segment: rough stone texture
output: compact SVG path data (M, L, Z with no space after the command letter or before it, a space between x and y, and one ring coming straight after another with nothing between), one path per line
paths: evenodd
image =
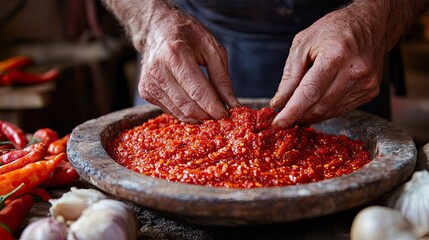
M417 162L416 166L416 170L429 170L429 143L428 143L422 147L418 152Z
M231 232L222 226L238 226L272 224L267 230L281 228L280 234L287 234L289 230L296 232L303 226L292 222L308 221L310 228L317 228L321 221L326 225L348 222L336 219L330 221L328 215L359 207L378 198L408 178L414 169L416 161L416 149L412 138L406 133L389 122L377 117L356 110L340 117L328 120L312 127L328 133L342 134L365 141L373 158L372 162L360 170L345 176L315 183L275 188L243 189L210 188L202 186L168 182L162 179L157 179L133 172L115 163L106 152L103 147L109 139L123 129L130 128L158 115L161 111L155 106L140 106L119 111L85 122L73 130L68 146L68 155L71 163L82 177L99 188L121 199L136 203L136 209L141 208L140 218L145 218L145 224L160 224L157 221L170 221L169 218L158 218L156 212L170 216L181 221L173 221L169 224L161 224L165 228L159 230L159 234L168 234L168 227L173 228L176 235L186 228L196 236L186 235L186 239L197 239L236 238L234 231L248 229L240 233L253 238L253 233L259 227L240 227ZM264 100L242 100L242 102L254 108L259 108L266 105L268 101ZM306 239L304 229L298 239ZM158 234L156 238L165 238ZM288 225L281 224L289 221ZM151 233L157 232L152 228Z

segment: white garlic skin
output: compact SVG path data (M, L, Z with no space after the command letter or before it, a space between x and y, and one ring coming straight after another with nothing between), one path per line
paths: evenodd
M102 199L106 199L106 196L100 192L94 189L80 189L72 187L69 192L64 193L61 198L57 199L53 199L49 200L52 205L49 210L52 217L56 218L60 218L67 222L77 220L80 216L83 210L92 204Z
M360 211L356 216L352 224L350 236L352 240L416 240L417 238L413 225L397 210L381 206L370 206Z
M20 240L67 240L67 228L64 222L58 221L50 217L46 217L33 222L25 228L20 237Z
M422 237L429 234L429 172L425 170L421 171L416 171L412 176L411 180L397 188L389 198L387 202L387 206L396 209L402 213L415 227L417 232L418 237Z
M85 209L79 219L70 225L67 240L134 240L137 236L137 221L133 211L124 203L120 201L109 199L105 199L97 202Z

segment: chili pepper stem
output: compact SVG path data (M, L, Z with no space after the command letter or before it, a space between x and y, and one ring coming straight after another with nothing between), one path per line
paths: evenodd
M0 209L2 209L5 205L5 201L12 195L16 192L22 187L24 186L24 183L21 183L19 186L12 191L4 195L0 196Z
M0 145L5 145L12 144L10 141L0 141Z
M2 228L6 230L7 232L12 233L12 230L8 225L1 222L0 223L0 228Z
M26 146L24 146L24 148L37 143L41 142L41 140L37 138L32 138Z

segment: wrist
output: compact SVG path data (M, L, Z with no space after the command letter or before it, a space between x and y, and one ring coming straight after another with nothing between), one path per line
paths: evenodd
M371 37L373 41L374 47L379 47L387 52L394 47L399 40L410 27L414 24L417 19L429 5L429 0L418 0L414 1L404 0L356 0L344 9L350 12L348 13L355 18L357 23L361 25L365 28L364 32L371 34L367 37Z
M120 1L114 0L102 0L106 6L114 15L125 29L133 44L137 51L142 52L146 44L147 36L155 22L163 18L167 17L167 12L174 9L174 5L168 0L147 0L143 1L135 0L124 0Z

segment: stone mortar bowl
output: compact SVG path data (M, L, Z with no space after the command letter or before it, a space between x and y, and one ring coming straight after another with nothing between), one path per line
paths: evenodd
M121 199L131 201L152 210L177 217L196 224L234 226L272 223L293 221L326 215L352 208L369 202L381 196L398 185L409 177L413 171L416 163L416 147L411 137L391 123L375 116L358 111L353 111L342 116L321 122L312 126L317 130L327 133L347 136L354 139L359 139L365 142L372 157L372 161L361 169L344 176L318 182L292 186L249 189L216 188L172 182L143 175L132 171L116 163L105 150L106 143L120 131L131 128L161 114L161 110L157 107L150 105L124 109L86 122L76 127L72 132L68 145L67 153L72 165L83 178L99 188ZM240 99L243 104L255 109L267 106L267 99Z

